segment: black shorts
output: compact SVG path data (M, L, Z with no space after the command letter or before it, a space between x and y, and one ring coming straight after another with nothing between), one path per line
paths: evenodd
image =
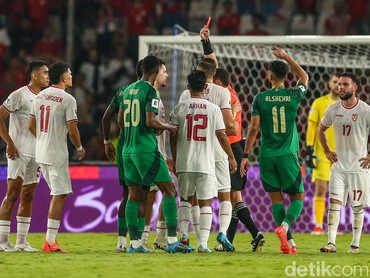
M240 176L240 167L243 155L242 141L231 144L231 147L237 163L238 165L237 171L233 174L230 174L231 182L231 189L240 191L244 189L245 188L246 180L246 175L243 177Z

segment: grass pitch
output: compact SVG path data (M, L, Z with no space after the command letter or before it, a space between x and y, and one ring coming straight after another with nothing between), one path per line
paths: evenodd
M71 252L67 254L53 253L0 253L0 277L142 277L170 277L212 277L216 278L223 277L321 277L325 276L342 277L370 277L370 234L363 234L361 241L361 252L357 254L348 254L347 250L352 238L351 234L340 235L337 239L337 254L321 254L318 249L327 242L327 235L318 236L306 234L295 234L295 238L298 248L299 255L280 255L278 238L273 234L265 234L266 240L262 253L252 253L250 248L251 234L237 234L234 241L236 249L235 253L222 253L200 254L196 253L186 254L168 254L160 250L154 253L146 254L115 253L115 247L117 238L116 234L92 233L84 233L78 234L67 233L58 235L58 241L62 247ZM41 248L43 242L44 234L29 234L28 239L32 246ZM216 234L212 234L208 245L213 248L216 244ZM191 237L190 245L196 246L195 238ZM153 242L154 236L152 233L149 238L149 242ZM15 235L11 234L11 241L15 242Z

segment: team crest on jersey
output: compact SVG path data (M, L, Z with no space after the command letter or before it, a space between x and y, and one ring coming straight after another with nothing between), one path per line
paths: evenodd
M157 99L152 99L152 107L157 108L159 107L159 100Z
M351 116L353 121L357 121L358 119L358 114L352 114L352 116Z

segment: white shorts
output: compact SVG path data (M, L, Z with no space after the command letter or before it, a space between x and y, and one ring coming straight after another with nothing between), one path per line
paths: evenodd
M178 173L179 189L180 197L186 200L191 196L193 196L196 192L197 200L209 200L217 196L217 190L215 185L216 179L214 176L208 174L200 173L187 173L181 172L183 173Z
M356 173L346 173L333 169L331 173L329 184L329 194L330 198L341 201L343 206L345 206L347 201L347 196L349 199L349 206L352 207L362 206L363 207L370 207L370 191L369 193L370 176L368 172Z
M13 160L9 159L7 160L8 164L7 179L16 179L19 177L21 177L23 181L23 186L38 183L40 179L40 168L38 163L36 162L34 157L25 156L20 154L20 157Z
M44 177L51 191L50 195L62 195L69 194L73 193L72 188L69 170L69 164L67 163L60 167L53 165L49 165L40 163L41 169Z
M216 182L218 192L230 192L231 190L231 184L229 166L228 160L223 160L215 162L215 166Z

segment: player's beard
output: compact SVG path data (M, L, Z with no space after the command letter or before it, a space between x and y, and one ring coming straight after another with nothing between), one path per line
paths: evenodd
M350 99L353 95L353 92L348 92L343 96L340 95L340 99L345 101L346 100Z

